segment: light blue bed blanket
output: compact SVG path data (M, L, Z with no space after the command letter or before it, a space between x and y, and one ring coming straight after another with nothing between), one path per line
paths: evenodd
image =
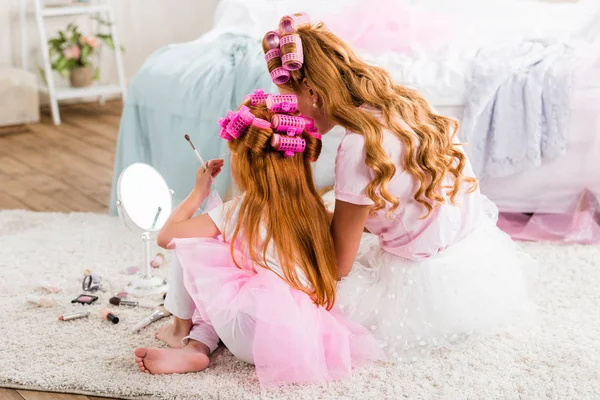
M229 33L225 33L218 36L203 37L197 41L169 46L161 49L149 57L131 82L121 121L117 147L110 203L110 214L116 214L116 186L120 173L128 166L139 161L152 165L162 174L170 188L174 190L174 204L179 204L193 188L195 180L195 172L200 165L183 135L188 133L204 160L221 157L225 157L226 165L215 183L219 192L222 196L231 184L227 143L219 138L217 121L241 103L246 95L259 88L269 91L276 91L266 68L260 43L257 39Z

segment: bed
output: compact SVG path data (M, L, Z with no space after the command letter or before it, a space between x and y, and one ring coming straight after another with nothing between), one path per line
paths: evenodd
M538 167L505 177L480 180L482 191L497 204L501 211L524 213L570 213L583 191L600 195L600 53L600 4L593 0L562 3L550 3L532 0L486 1L460 0L449 3L442 0L413 1L409 0L388 1L383 9L390 13L390 7L403 17L403 42L394 41L393 49L376 48L363 37L381 12L370 8L362 9L357 6L361 0L332 0L324 3L315 0L302 3L303 10L341 30L346 26L353 26L353 31L347 31L342 36L357 47L360 54L369 62L388 69L396 82L418 88L438 112L462 120L469 94L469 76L472 72L474 58L481 49L501 41L517 40L522 38L565 39L587 42L592 50L575 72L570 99L566 154L543 161ZM193 185L193 171L198 165L183 139L184 133L189 133L205 158L219 157L228 154L225 144L218 140L216 122L225 111L238 105L246 94L257 88L274 90L263 63L260 41L264 32L275 27L281 16L298 10L297 2L285 0L221 0L216 12L214 29L195 41L163 48L147 60L132 82L121 125L115 164L115 179L126 166L137 161L148 162L156 167L175 191L175 202L181 201ZM344 132L337 128L324 137L324 152L315 166L317 187L333 186L333 162L337 145ZM425 40L418 28L428 23L449 28L436 38ZM217 181L218 190L224 195L232 183L226 167L225 172Z

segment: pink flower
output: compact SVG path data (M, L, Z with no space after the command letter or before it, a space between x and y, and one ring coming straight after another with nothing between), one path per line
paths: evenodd
M87 38L86 36L87 43L90 47L95 48L98 46L99 42L98 38L93 36L88 36Z
M98 46L99 42L98 38L93 36L86 36L82 35L80 39L80 42L82 46L87 44L88 45L92 48L96 48Z
M80 55L80 49L77 45L73 45L73 46L68 47L63 50L63 54L66 59L79 59Z

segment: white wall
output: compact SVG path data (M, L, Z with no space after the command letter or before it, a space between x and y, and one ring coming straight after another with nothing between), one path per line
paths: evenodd
M168 44L194 40L211 28L214 13L218 0L111 0L115 10L120 39L125 48L124 61L127 80L130 80L148 56L157 49ZM0 67L13 66L20 67L20 46L19 9L21 0L0 0ZM75 18L83 33L92 33L93 24L87 16L77 17L56 17L46 19L48 26L47 32L50 36L58 29L62 29ZM39 37L35 18L31 14L28 18L29 32L29 49L31 64L30 69L35 70L41 65L41 57L39 49ZM114 66L114 58L111 50L107 49L102 51L101 73L102 81L116 81L116 70ZM28 0L29 9L33 8L32 0ZM65 83L59 78L57 82Z

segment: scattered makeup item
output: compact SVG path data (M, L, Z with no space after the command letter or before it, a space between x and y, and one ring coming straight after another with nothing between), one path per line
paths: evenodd
M134 275L138 273L139 272L139 268L135 266L130 266L132 267L128 267L125 271L126 274L130 275Z
M27 301L36 305L40 307L48 308L53 307L57 304L56 303L52 298L46 296L28 295L27 294L26 299Z
M90 304L91 304L97 300L98 300L98 297L96 296L89 295L85 294L81 294L75 299L71 301L71 303Z
M163 318L167 317L171 315L165 308L161 306L155 310L149 315L138 323L132 328L132 332L137 332L151 324Z
M119 318L109 309L107 308L103 308L101 311L101 313L102 319L107 320L113 323L113 324L117 324L119 322Z
M61 288L56 285L50 283L45 281L40 281L38 284L39 287L45 289L47 292L52 293L59 293L61 290Z
M104 291L102 281L102 277L97 273L88 269L84 271L84 278L82 284L82 290L89 292L94 292L99 290Z
M157 304L153 304L144 302L125 300L119 297L114 297L110 298L109 303L116 306L124 306L137 307L151 309L155 309Z
M128 297L128 293L123 291L118 293L117 292L116 297L122 298L120 299L124 299Z
M62 321L68 321L76 319L88 317L90 314L89 310L84 312L79 312L68 314L61 315L58 319Z
M151 267L155 268L159 268L163 263L164 259L164 255L161 253L157 253L156 255L150 263Z

